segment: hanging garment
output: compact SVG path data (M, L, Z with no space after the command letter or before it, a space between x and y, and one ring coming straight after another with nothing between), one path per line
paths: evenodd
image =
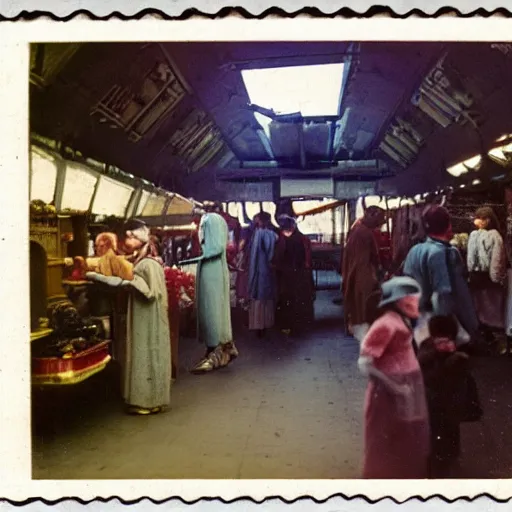
M470 281L470 288L480 322L484 325L500 329L504 327L505 321L506 297L504 283L506 279L506 256L502 238L498 230L491 230L479 229L471 233L469 238L467 258Z

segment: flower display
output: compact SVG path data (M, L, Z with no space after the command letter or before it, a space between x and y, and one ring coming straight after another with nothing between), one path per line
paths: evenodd
M166 267L164 269L168 294L169 308L174 308L185 309L193 306L195 299L195 277L193 274L187 273L175 267Z

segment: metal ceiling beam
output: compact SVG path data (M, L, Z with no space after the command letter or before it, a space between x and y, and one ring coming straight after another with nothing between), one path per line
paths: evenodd
M362 161L343 161L334 166L323 169L313 169L309 170L288 168L272 167L259 167L247 168L247 161L244 168L240 169L219 169L215 174L216 179L220 180L231 181L263 180L287 177L297 177L310 178L331 177L336 179L368 177L370 176L375 179L394 175L386 165L378 160L366 160Z
M424 65L415 73L414 77L411 81L404 89L401 96L397 98L394 105L389 111L386 118L382 124L379 130L373 139L373 147L378 148L392 122L399 112L404 109L406 105L410 104L410 99L415 91L421 84L425 77L437 62L446 50L446 43L439 43L439 46L436 51L432 52L431 57L425 61ZM371 150L371 146L369 146L366 151L367 153Z
M152 227L171 226L179 226L188 225L192 223L194 219L194 215L182 214L175 215L169 215L151 216L145 217L139 216L138 218L145 222L148 226Z

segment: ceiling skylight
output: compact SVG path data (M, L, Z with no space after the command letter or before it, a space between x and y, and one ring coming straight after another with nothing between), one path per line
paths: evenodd
M242 77L251 103L267 109L271 109L278 114L288 114L300 112L303 117L330 116L337 116L339 112L340 97L344 67L343 63L330 64L242 70ZM267 123L265 116L256 114L256 118L263 124Z

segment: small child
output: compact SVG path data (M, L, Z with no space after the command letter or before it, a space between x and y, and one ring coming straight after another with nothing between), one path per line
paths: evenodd
M458 330L457 320L452 316L433 316L429 322L430 337L422 342L418 351L418 358L424 379L430 420L431 442L430 467L431 477L440 477L447 476L451 466L456 460L460 454L460 424L463 418L468 374L468 355L457 350L455 341Z
M396 277L382 284L382 294L378 307L380 315L372 325L362 341L358 363L361 372L369 377L365 402L363 478L380 479L419 479L428 477L429 435L429 424L424 385L420 367L413 349L413 334L412 321L418 317L421 289L418 283L409 277Z

